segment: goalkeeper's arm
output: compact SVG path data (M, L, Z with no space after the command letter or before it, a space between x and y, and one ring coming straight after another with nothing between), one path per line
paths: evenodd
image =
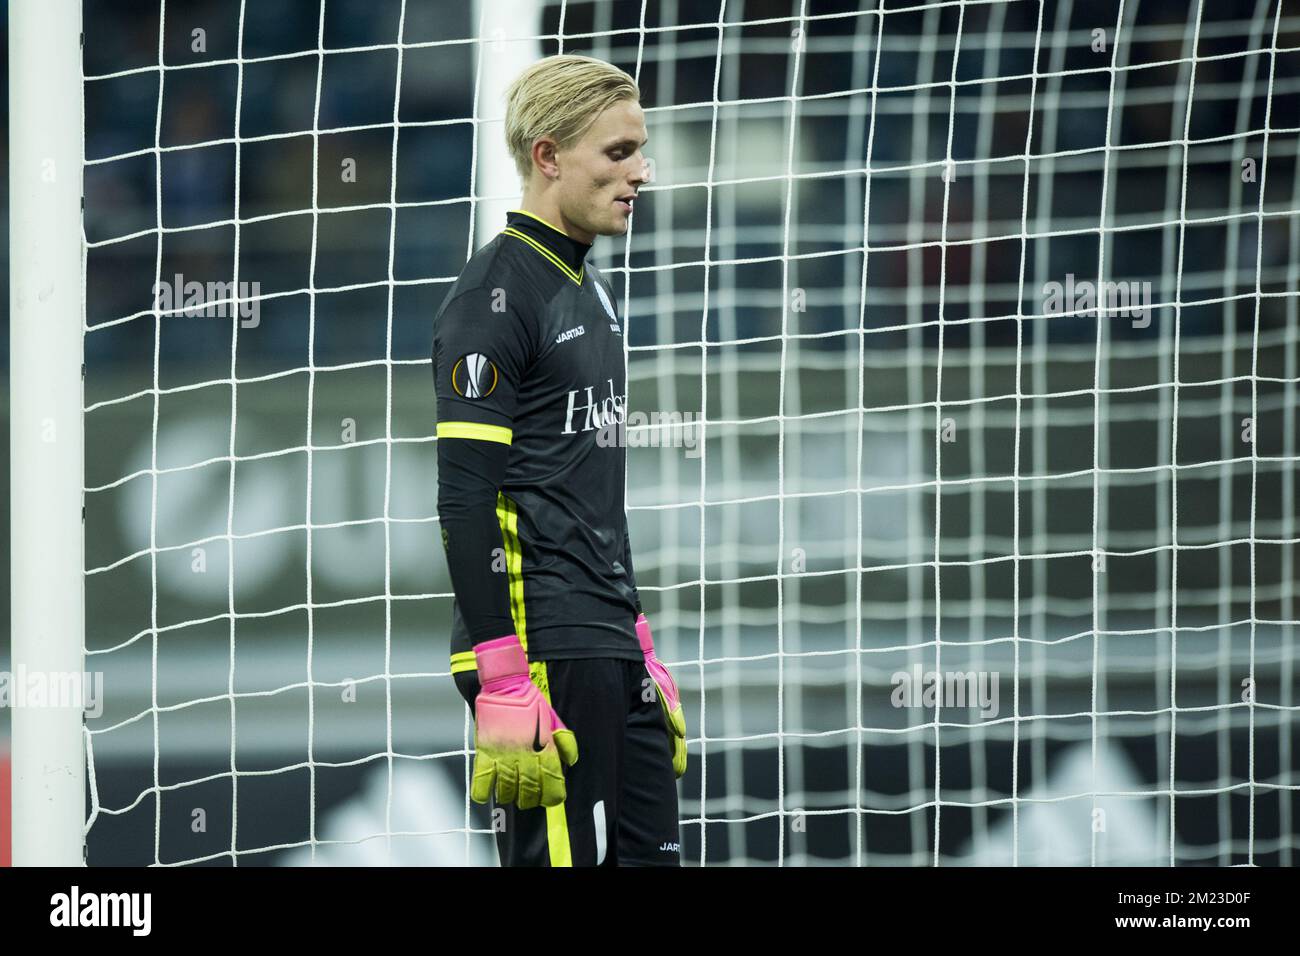
M459 438L442 438L437 441L438 463L438 510L443 544L457 602L472 645L516 632L511 613L507 575L494 571L494 558L503 546L502 532L496 514L497 495L504 478L510 446L498 442Z
M492 288L474 287L454 295L445 304L435 320L433 362L437 408L438 510L443 544L459 610L473 644L515 633L507 575L494 570L494 558L505 544L496 514L498 491L504 483L510 449L518 383L534 356L528 323L512 309L499 311Z
M476 288L455 297L445 305L435 323L433 362L438 404L438 509L442 537L457 603L472 646L480 689L474 699L475 755L470 797L485 803L495 789L497 804L516 803L521 809L562 804L567 794L562 767L578 759L577 742L530 677L530 666L511 613L508 575L496 571L495 556L505 544L495 509L510 453L517 384L531 357L527 328L514 313L495 314L490 289Z

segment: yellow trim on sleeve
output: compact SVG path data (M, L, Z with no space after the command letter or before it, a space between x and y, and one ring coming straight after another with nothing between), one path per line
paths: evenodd
M507 427L473 422L452 421L437 423L436 434L438 438L466 438L497 442L508 445L512 444L512 429Z
M450 670L451 674L455 674L466 671L476 671L477 667L476 656L473 650L452 654L450 659L451 663Z

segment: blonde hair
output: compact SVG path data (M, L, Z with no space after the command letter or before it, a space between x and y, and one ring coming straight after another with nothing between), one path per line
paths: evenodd
M521 177L526 182L532 171L532 146L539 137L552 136L561 147L567 147L578 140L605 109L618 101L629 99L640 101L640 90L632 77L622 70L604 61L586 56L564 54L544 58L525 69L511 84L506 92L505 134L508 147Z

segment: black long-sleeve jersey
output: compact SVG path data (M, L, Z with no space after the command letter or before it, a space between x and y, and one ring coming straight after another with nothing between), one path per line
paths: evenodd
M531 660L590 657L642 659L633 624L641 608L634 580L624 507L626 389L622 331L612 286L586 259L590 248L528 212L509 212L505 229L471 257L435 315L432 357L437 405L438 509L442 538L455 594L451 648L453 673L474 668L473 644L512 633L518 634Z

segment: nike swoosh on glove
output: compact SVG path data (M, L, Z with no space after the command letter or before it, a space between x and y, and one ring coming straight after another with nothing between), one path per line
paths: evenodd
M685 772L687 762L686 725L678 687L668 670L656 657L649 622L642 613L636 620L635 626L647 669L657 688L660 702L673 746L673 766L676 778L680 778Z
M470 795L475 802L486 803L495 785L497 805L516 803L520 809L560 805L567 796L562 765L573 765L579 757L575 735L567 728L535 684L530 680L528 659L516 634L479 643L474 648L481 688L475 702L476 748Z

